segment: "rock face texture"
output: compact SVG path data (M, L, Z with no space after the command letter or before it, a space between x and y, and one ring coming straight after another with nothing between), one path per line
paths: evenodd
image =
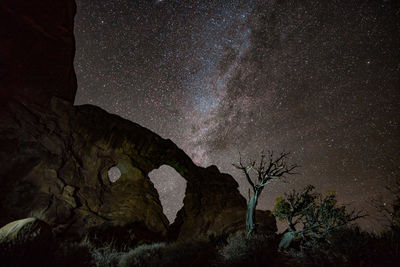
M75 46L73 30L76 7L74 0L55 1L51 0L32 1L26 0L1 0L0 5L0 39L0 107L12 99L18 99L33 106L46 107L50 103L51 97L56 96L73 102L77 87L75 73L73 67L73 62L75 50Z
M70 103L57 99L53 99L50 112L42 113L27 108L18 103L13 103L7 116L8 121L3 120L0 129L2 147L1 160L2 164L0 198L3 214L1 221L24 217L30 214L40 213L55 230L57 234L77 235L81 236L93 230L105 235L112 234L116 238L125 237L129 239L158 238L166 233L168 222L163 214L157 193L146 174L146 170L151 164L151 159L145 161L143 156L136 155L145 147L151 147L153 137L149 131L139 126L107 113L99 108L89 106L73 107ZM121 179L112 184L108 178L107 171L115 164L123 168ZM143 163L135 163L136 160Z
M145 128L91 105L73 106L76 86L72 63L74 45L72 32L75 3L69 0L49 1L2 1L0 11L8 16L7 25L12 24L5 37L11 46L0 44L8 49L5 64L0 66L2 102L0 121L0 226L15 220L38 214L50 225L57 236L79 237L88 233L109 240L114 238L127 243L142 240L158 240L170 237L183 240L228 234L244 227L246 202L237 189L238 185L230 175L220 173L215 165L205 168L197 167L189 157L170 140L166 140ZM168 226L168 221L163 213L158 194L147 174L165 164L173 167L187 182L184 204L172 226ZM24 33L28 41L32 39L33 49L28 61L23 61L19 49L25 52ZM269 213L263 213L264 222L268 221L266 228L273 233L276 229L275 218ZM111 183L107 173L114 165L121 171L121 178ZM43 7L46 12L50 12L48 8L56 6L55 13L41 16L37 9L48 2L49 6ZM14 23L22 27L33 27L25 31L16 30ZM43 59L35 57L43 54Z
M13 264L7 265L7 262L21 261L18 259L26 259L28 264L31 257L39 258L41 257L46 258L46 253L51 253L54 249L54 240L52 230L48 224L36 218L28 218L12 222L0 228L0 261L2 266L17 266ZM29 266L33 266L32 262Z
M14 245L18 243L25 244L30 241L34 242L38 242L41 240L45 242L51 241L53 237L51 227L44 222L38 219L34 218L27 218L16 221L10 223L1 228L0 229L0 243L3 245L9 243Z
M78 106L53 97L50 111L44 113L30 109L20 103L14 102L9 105L9 112L0 123L0 140L2 149L0 155L0 202L2 211L1 224L32 214L41 214L55 230L56 234L77 235L81 236L92 231L120 239L137 240L147 239L154 240L165 237L169 228L168 221L163 213L158 194L148 176L149 172L166 164L176 169L188 182L182 210L178 212L177 220L171 228L174 236L180 239L187 239L233 232L244 225L246 202L237 189L238 185L232 177L226 174L221 174L216 167L202 168L195 165L188 156L172 142L164 139L137 124L108 113L97 107L88 105ZM121 172L121 177L113 184L106 173L112 166L117 166Z

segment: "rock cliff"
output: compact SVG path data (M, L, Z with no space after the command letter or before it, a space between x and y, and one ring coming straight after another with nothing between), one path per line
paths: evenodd
M45 222L35 218L27 218L12 222L0 228L0 259L11 259L19 257L24 259L25 257L27 262L32 257L49 257L45 254L50 254L54 251L55 245L52 230ZM0 263L3 267L4 262Z
M75 4L73 0L47 1L10 0L1 2L1 23L9 25L2 36L0 51L5 59L0 66L1 84L0 149L0 226L15 220L37 215L50 225L57 236L81 236L90 233L109 239L117 239L127 242L142 240L159 240L168 237L186 239L216 236L244 228L246 201L239 193L237 183L230 175L221 173L215 166L204 168L196 166L189 157L170 140L166 140L145 128L91 105L73 106L76 89L76 82L73 67L74 44L73 23ZM175 223L171 226L163 213L158 194L149 178L147 173L165 164L171 166L187 181L184 206L178 213ZM121 171L121 178L114 182L110 181L107 172L114 165ZM276 231L275 220L271 214L265 213L266 228L270 231Z
M0 107L9 101L16 98L33 106L47 107L52 97L56 96L73 102L77 87L76 78L73 66L73 62L75 51L75 44L73 31L76 8L75 1L71 0L54 1L50 0L35 1L21 0L5 0L0 2L0 22L1 26L0 59Z

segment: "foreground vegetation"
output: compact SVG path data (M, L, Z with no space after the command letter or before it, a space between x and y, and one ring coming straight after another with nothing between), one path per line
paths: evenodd
M362 231L357 226L350 226L331 232L326 238L326 242L315 243L313 247L309 247L292 244L289 248L279 250L278 246L282 235L268 235L255 234L246 239L246 232L239 232L226 238L198 241L142 244L132 248L118 248L111 243L96 246L93 242L86 238L79 242L62 242L55 247L54 254L50 256L37 253L22 256L16 255L3 255L1 260L2 266L114 266L122 267L137 266L295 266L392 266L400 260L400 229L392 229L378 236Z
M57 240L54 245L47 242L38 243L34 246L29 247L29 237L24 239L24 251L17 247L4 254L5 248L0 247L0 266L101 266L129 267L134 266L271 266L396 266L400 261L400 178L392 190L395 195L395 200L390 207L385 207L382 211L386 213L389 223L388 230L378 235L362 231L353 221L365 215L352 211L347 211L345 206L337 204L335 193L329 193L325 196L313 192L314 187L309 185L301 192L294 191L282 197L278 197L275 206L274 215L287 223L288 228L282 234L261 234L255 227L240 231L229 236L217 237L211 237L207 240L177 241L138 244L134 247L126 247L120 244L110 243L102 243L93 236L91 240L87 237L79 241Z

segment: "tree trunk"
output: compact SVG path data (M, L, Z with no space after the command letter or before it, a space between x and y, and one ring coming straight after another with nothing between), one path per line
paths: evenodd
M253 197L249 200L248 205L246 216L246 235L248 239L256 230L256 222L255 217L256 207L258 199L259 194L258 190L255 190Z
M291 231L288 231L283 235L281 240L278 246L279 251L280 250L283 249L287 249L290 245L293 240L295 239L296 233Z

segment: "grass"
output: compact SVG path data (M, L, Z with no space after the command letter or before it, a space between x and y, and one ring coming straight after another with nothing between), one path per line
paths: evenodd
M331 235L328 241L307 249L293 247L284 251L278 251L279 235L256 235L246 240L244 232L239 232L223 239L206 241L202 240L195 240L183 242L179 241L171 242L141 244L130 248L121 248L113 243L107 243L99 244L90 240L86 237L79 242L65 241L58 244L53 255L47 258L43 258L43 254L32 255L28 258L14 257L14 264L5 265L1 261L0 266L83 266L88 267L101 266L119 267L144 266L247 266L333 266L390 266L400 261L400 231L389 231L379 236L363 232L356 227L342 229Z

